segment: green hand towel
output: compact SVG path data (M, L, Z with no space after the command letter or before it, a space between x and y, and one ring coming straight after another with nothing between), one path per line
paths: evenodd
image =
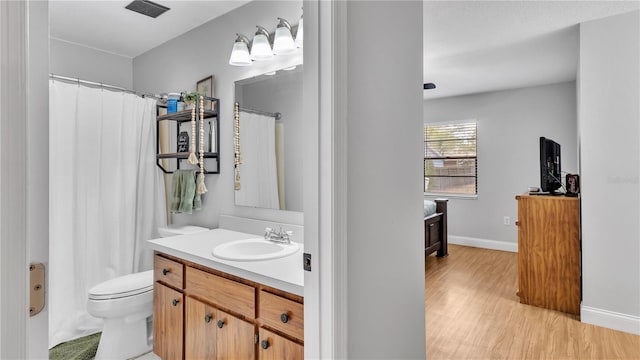
M191 214L193 210L201 210L201 195L196 193L196 170L175 170L172 181L172 194L170 210L174 213L184 213Z

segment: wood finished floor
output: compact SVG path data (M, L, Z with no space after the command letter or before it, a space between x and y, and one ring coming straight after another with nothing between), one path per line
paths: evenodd
M425 264L426 282L426 328L427 360L446 359L640 359L640 336L625 333L582 323L574 316L559 312L521 304L516 294L517 286L517 254L513 253L460 246L449 245L449 256L445 258L427 257Z

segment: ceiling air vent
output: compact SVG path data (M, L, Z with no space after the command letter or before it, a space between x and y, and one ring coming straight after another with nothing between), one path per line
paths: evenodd
M150 17L155 18L167 11L171 9L165 6L146 0L135 0L129 4L124 8Z

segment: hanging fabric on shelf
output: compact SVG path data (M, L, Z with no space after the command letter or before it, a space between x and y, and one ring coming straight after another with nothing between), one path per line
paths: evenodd
M198 186L197 190L198 194L203 194L208 191L205 185L204 178L205 178L204 169L204 98L201 94L199 100L200 116L199 121L200 125L199 130L199 141L200 169L200 173L198 176Z

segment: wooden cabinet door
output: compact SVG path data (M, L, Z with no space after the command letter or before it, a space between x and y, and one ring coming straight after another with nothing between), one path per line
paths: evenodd
M542 196L519 196L518 201L518 294L522 303L580 315L580 210L578 198Z
M183 359L183 315L184 303L182 293L156 282L154 285L154 304L153 308L154 326L154 353L164 360Z
M259 335L259 360L280 360L285 359L289 360L304 359L304 346L280 336L272 332L262 328L260 328Z
M216 334L217 310L210 306L192 298L186 296L185 303L185 359L194 360L207 359L215 359Z
M215 344L216 342L216 358L221 360L232 359L242 360L255 359L255 349L256 345L254 340L255 330L255 326L252 324L237 318L223 311L218 310L216 324L217 330Z

